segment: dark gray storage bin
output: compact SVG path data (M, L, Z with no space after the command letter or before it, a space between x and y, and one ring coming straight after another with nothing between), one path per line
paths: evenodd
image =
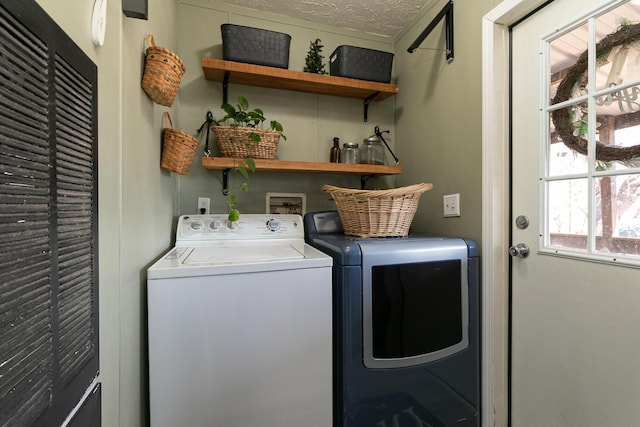
M223 59L226 60L288 69L289 61L289 52L291 36L283 33L250 27L230 24L222 24L221 28L223 44Z
M330 56L330 74L334 76L338 76L386 83L390 83L393 57L392 53L346 45L342 45L337 47Z

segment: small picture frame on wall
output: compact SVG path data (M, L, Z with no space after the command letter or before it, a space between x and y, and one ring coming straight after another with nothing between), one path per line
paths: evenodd
M268 192L266 195L266 214L298 214L303 216L306 212L306 194L302 193L280 193Z

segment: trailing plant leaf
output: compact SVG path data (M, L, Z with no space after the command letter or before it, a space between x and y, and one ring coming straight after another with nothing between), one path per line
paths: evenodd
M249 104L246 98L242 96L239 96L237 99L239 109L244 110L248 110Z
M235 170L241 173L245 179L248 179L248 173L245 167L241 166L239 166L235 168Z
M270 123L271 130L272 129L281 132L281 138L286 141L286 137L283 133L282 135L283 130L283 126L278 122L276 120L272 120Z
M235 209L230 209L228 216L228 220L231 221L235 221L239 220L240 216L240 214L239 210Z

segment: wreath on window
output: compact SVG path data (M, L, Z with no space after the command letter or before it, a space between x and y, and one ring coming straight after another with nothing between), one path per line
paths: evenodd
M579 153L587 155L588 140L574 134L574 125L571 119L573 107L557 109L552 112L552 120L558 134L566 146ZM614 47L640 41L640 24L623 25L618 31L608 35L596 44L596 58L606 57ZM588 67L588 50L585 50L579 57L575 64L568 69L565 77L560 83L553 101L554 105L570 99L573 88L580 83ZM628 147L607 146L596 141L596 159L602 161L626 161L640 156L640 144Z

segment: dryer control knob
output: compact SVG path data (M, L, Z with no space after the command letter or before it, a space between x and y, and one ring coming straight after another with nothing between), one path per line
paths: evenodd
M228 220L227 225L228 228L233 230L238 228L238 221L229 221Z
M269 219L266 224L269 231L276 231L280 228L281 224L280 220L279 219L271 218L273 219Z
M190 224L191 229L192 229L197 231L202 229L202 228L204 224L200 221L195 221Z
M218 230L220 229L222 225L220 220L215 219L209 224L210 229L214 230Z

